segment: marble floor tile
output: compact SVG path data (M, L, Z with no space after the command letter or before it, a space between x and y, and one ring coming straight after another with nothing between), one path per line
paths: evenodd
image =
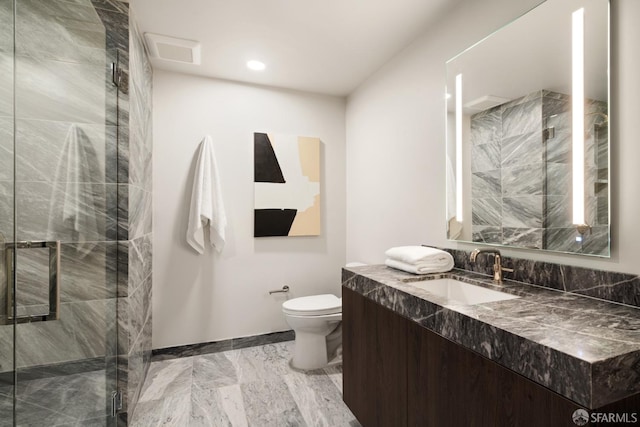
M141 391L139 402L158 400L169 397L174 394L186 391L191 389L193 366L193 358L189 357L188 358L176 359L151 363L147 375L146 380Z
M323 369L304 372L292 369L289 364L293 349L293 341L288 341L214 353L153 362L139 402L130 420L130 427L166 426L185 427L214 427L231 426L235 427L300 426L361 426L342 400L342 366L339 358Z

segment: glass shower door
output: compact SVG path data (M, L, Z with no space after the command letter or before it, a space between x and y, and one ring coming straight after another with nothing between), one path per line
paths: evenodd
M7 260L6 243L14 241L14 173L13 164L14 136L13 76L14 72L13 48L14 42L13 19L13 0L0 0L0 427L6 427L13 426L14 418L14 349L15 325L8 319L13 316L13 307L7 302L8 278L9 273L6 268L11 260Z
M2 32L6 31L6 10L10 8L13 33L10 53L13 72L2 70L3 86L7 75L13 77L9 85L14 93L10 117L4 118L5 90L0 105L0 131L3 141L10 140L10 154L3 144L1 180L5 179L4 162L11 166L9 184L2 183L2 231L5 237L2 305L11 311L2 327L1 366L11 380L9 385L0 384L0 426L99 426L116 425L112 413L112 395L116 390L117 317L116 312L117 284L117 91L111 80L111 70L106 47L107 35L100 17L90 0L65 1L61 0L1 0L3 4ZM10 122L11 135L2 134L3 120ZM11 210L9 218L4 215L8 204Z

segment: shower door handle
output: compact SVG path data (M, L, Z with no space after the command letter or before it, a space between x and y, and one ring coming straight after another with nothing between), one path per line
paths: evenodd
M6 301L7 323L26 323L42 321L57 320L60 318L60 251L61 245L59 240L57 241L23 241L7 243L5 245L6 278L7 286ZM49 309L47 314L28 315L20 316L13 316L13 309L15 296L14 292L14 253L16 249L31 249L34 248L49 248L48 283L49 305Z

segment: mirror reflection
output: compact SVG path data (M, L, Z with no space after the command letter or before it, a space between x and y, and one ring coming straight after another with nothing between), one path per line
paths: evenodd
M449 239L602 256L609 256L609 177L608 44L609 0L548 0L539 6L447 62L447 223Z

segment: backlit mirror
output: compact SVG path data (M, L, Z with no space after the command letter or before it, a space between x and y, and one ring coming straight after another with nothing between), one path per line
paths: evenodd
M447 222L448 238L453 240L610 257L609 158L609 0L547 0L521 17L464 51L447 62Z

